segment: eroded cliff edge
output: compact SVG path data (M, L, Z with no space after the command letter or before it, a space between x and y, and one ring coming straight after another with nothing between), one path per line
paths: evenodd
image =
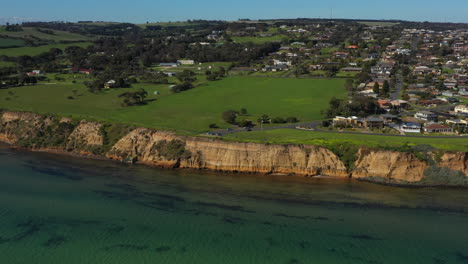
M337 154L326 148L307 145L278 145L236 142L228 142L216 139L175 135L175 133L144 128L103 124L84 120L80 121L25 112L0 112L0 139L15 145L34 149L47 150L105 157L110 159L131 162L136 162L159 167L205 169L217 171L315 176L319 175L345 178L350 177L361 179L379 179L385 181L408 183L421 182L427 175L428 168L443 169L439 173L449 172L468 179L468 152L438 152L434 162L424 160L412 153L361 148L356 154L356 160L351 164L346 165Z

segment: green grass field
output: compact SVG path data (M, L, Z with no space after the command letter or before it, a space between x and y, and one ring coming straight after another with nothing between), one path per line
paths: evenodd
M27 55L31 56L35 56L48 51L52 48L58 48L64 50L66 47L71 46L78 46L85 47L91 45L91 43L89 42L79 42L81 43L65 44L55 44L45 45L34 47L22 47L16 48L0 49L0 56L2 55L11 56L13 57Z
M42 113L52 113L70 116L122 122L157 128L178 130L197 134L208 130L209 124L215 123L224 128L230 126L221 119L222 112L230 109L239 110L243 107L247 108L250 115L248 119L257 120L261 115L266 114L272 117L284 117L294 116L303 121L309 121L321 119L321 110L327 108L329 99L334 96L345 97L344 80L282 79L250 77L230 77L223 80L202 84L194 89L178 94L170 94L168 85L136 84L132 89L143 88L147 90L150 95L148 99L158 99L144 106L129 107L124 108L120 106L121 100L118 95L128 89L117 89L105 91L101 94L92 94L86 91L85 85L66 83L62 84L29 86L0 90L0 108L15 110L24 110ZM74 96L74 100L67 99L68 96ZM160 95L153 95L156 90Z
M261 44L269 42L281 42L284 37L285 36L278 35L274 35L276 36L266 37L232 37L232 39L234 42L241 43L246 43L251 42L255 44Z
M16 64L12 62L2 61L0 61L0 68L5 67L15 66Z
M0 48L18 47L20 47L24 45L25 43L24 41L20 39L6 38L0 38Z
M355 145L371 147L389 147L393 148L402 146L406 143L413 145L428 144L440 149L458 151L468 151L468 140L465 138L444 138L440 139L428 138L417 138L403 137L387 136L365 135L346 134L319 132L288 129L281 129L277 130L261 131L236 133L225 137L226 140L254 142L259 143L284 144L304 144L317 145L326 147L332 145L337 145L346 143L350 143Z
M42 40L58 42L61 41L88 41L92 38L78 34L64 31L52 30L53 34L49 34L38 31L36 28L30 27L24 27L22 31L14 32L6 31L4 27L0 27L0 35L21 38L30 38L31 36ZM46 29L49 30L51 29Z

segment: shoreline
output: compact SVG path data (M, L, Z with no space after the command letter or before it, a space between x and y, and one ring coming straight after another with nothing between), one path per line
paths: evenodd
M248 172L238 172L206 169L184 168L180 168L163 166L159 166L143 162L137 162L133 163L121 161L115 159L111 159L101 155L79 153L66 151L58 149L46 148L35 149L33 148L26 148L17 146L3 139L0 139L0 145L5 145L5 147L18 151L22 151L34 153L39 153L50 154L60 156L76 157L76 158L109 162L117 164L122 164L142 166L152 169L189 171L228 174L239 175L243 174L253 176L264 177L262 176L280 177L286 181L291 178L307 180L314 179L322 179L346 182L347 181L353 181L389 187L407 189L418 189L433 188L440 189L442 188L468 190L468 185L455 185L433 184L426 184L428 185L410 183L386 182L376 181L363 178L359 179L350 177L348 178L327 176L323 175L310 176L295 174L268 173Z

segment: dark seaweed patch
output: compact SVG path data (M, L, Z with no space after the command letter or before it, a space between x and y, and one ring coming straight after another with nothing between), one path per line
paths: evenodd
M332 219L325 217L320 217L322 216L317 217L301 216L290 215L282 213L276 213L272 215L274 216L286 218L302 220L310 220L325 221L329 221Z
M65 243L67 240L64 236L58 235L52 235L43 245L44 247L51 248L55 248Z
M224 216L222 220L227 223L232 224L244 224L244 222L242 218L229 216Z
M350 238L362 240L375 241L381 240L382 239L378 238L368 235L364 234L359 234L355 235L349 235Z
M114 226L116 227L112 227L107 230L109 233L113 234L117 234L122 232L125 228L124 226Z
M301 241L300 240L299 245L302 249L306 249L306 248L310 247L310 243L306 241Z
M285 263L289 264L297 264L301 263L298 259L294 258L291 259Z
M31 164L25 166L27 167L33 171L38 173L45 174L57 177L64 178L75 181L82 180L82 177L72 174L67 174L60 170L55 168L51 168L43 167L43 165L39 166L37 166Z
M162 246L155 249L155 251L159 253L161 253L166 252L171 250L171 247L167 246Z
M461 252L456 252L456 254L455 254L458 260L464 263L468 263L468 255L465 255Z
M138 251L147 250L149 247L145 245L141 245L123 244L116 244L118 245L114 245L103 248L103 250L107 251L116 250L125 250Z
M255 211L247 210L242 207L243 206L237 206L227 205L215 203L202 202L198 201L199 202L195 202L194 205L199 206L216 208L226 210L234 211L238 212L251 213L255 213Z
M277 244L273 238L272 237L268 237L264 239L266 240L266 241L270 247L272 247L276 245Z

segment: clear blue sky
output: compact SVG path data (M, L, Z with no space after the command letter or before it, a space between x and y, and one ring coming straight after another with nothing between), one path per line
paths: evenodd
M15 18L34 20L63 20L67 21L90 20L117 21L137 22L176 21L191 19L205 19L236 20L240 18L262 19L269 18L295 18L299 17L316 18L329 18L333 8L333 18L385 19L398 19L418 21L433 21L468 22L468 0L448 0L444 1L428 0L394 0L390 1L374 0L324 0L320 1L314 0L166 0L81 0L77 1L63 0L0 0L0 21Z

